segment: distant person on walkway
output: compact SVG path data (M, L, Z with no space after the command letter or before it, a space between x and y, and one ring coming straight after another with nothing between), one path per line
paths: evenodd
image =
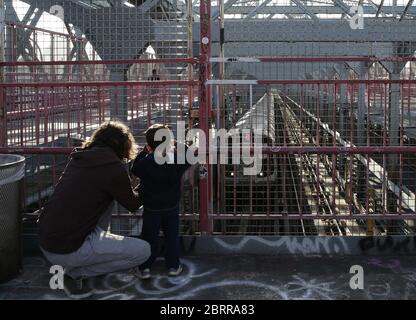
M125 208L132 212L139 210L140 203L138 194L133 191L130 179L123 161L134 158L137 153L137 148L133 137L128 127L119 122L106 122L93 135L90 141L86 142L82 149L76 149L71 155L70 160L51 197L42 211L39 221L40 237L40 246L47 260L54 265L62 266L65 270L64 283L64 289L70 298L85 298L92 295L92 290L86 286L84 279L123 270L133 269L144 263L150 256L150 245L144 241L137 239L124 237L112 234L108 231L110 223L111 213L115 201L119 202Z
M149 90L149 98L151 102L152 109L157 109L157 105L156 103L159 97L159 88L156 86L151 86ZM161 79L156 69L153 69L152 71L152 75L148 77L148 81L160 81Z
M159 81L161 80L156 69L154 69L152 70L152 74L153 75L149 76L148 81Z
M178 276L182 273L183 268L180 262L179 221L179 211L181 196L181 183L182 177L191 164L177 164L178 155L175 151L171 153L173 162L160 165L155 160L156 153L160 152L159 147L166 141L155 141L156 133L160 130L169 130L167 126L156 124L149 128L146 133L146 138L147 144L135 161L132 168L132 173L141 180L141 190L143 193L144 209L143 220L142 239L150 243L151 247L151 257L140 267L142 280L151 278L151 268L157 257L159 252L159 240L160 230L163 230L165 238L165 261L169 276L173 277Z

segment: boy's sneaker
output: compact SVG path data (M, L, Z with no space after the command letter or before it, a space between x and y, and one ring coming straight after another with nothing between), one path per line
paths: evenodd
M89 297L93 295L93 290L87 285L85 280L81 278L79 279L74 279L66 275L64 275L64 290L68 297L72 299L84 299Z
M150 269L146 269L142 270L138 270L138 277L143 280L147 280L151 279L151 273Z
M171 277L176 277L182 274L183 270L183 266L181 265L180 264L178 268L173 268L169 269L168 276Z

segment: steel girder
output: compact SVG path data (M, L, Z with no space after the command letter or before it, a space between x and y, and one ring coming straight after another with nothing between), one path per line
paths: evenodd
M225 21L225 36L227 42L307 42L311 41L326 42L388 42L415 41L416 37L416 21L406 20L401 21L395 20L386 21L381 19L374 19L366 18L364 29L351 30L348 20L319 20L318 22L305 20L269 20ZM218 42L220 37L218 21L213 24L212 42ZM194 32L195 36L194 41L198 41L197 35L199 28L199 23L194 23Z

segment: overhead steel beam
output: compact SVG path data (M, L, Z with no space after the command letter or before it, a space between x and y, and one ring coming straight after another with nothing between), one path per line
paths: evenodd
M384 2L384 0L381 0L380 5L379 5L377 10L376 17L378 17L381 12Z
M86 60L90 60L86 51L86 42L79 43L81 42L71 39L72 45L73 46L67 58L68 61L73 61L75 57L75 61ZM73 68L77 68L82 69L84 74L88 80L94 80L94 75L93 66L89 66L85 65L83 66L73 66ZM76 27L71 28L68 23L64 23L69 34L75 33L74 34L79 37L82 37L82 32ZM66 65L63 72L62 77L63 78L70 73L70 65Z
M228 1L224 3L224 9L225 11L230 8L233 4L237 2L239 0L228 0ZM214 10L213 11L211 17L212 17L212 21L213 20L219 19L218 18L220 14L220 11L218 7Z
M364 57L373 56L382 57L393 56L395 51L395 46L392 42L384 45L382 50L373 48L367 43L353 43L348 46L344 42L332 43L291 43L287 42L283 43L258 42L253 45L248 45L244 43L233 43L227 46L225 50L226 57L259 57L264 56L265 47L275 55L281 57L293 57L294 52L298 58L307 57L343 57L347 51L350 56L359 57ZM250 74L257 79L270 80L296 80L308 74L312 75L315 72L319 71L323 68L333 68L337 62L304 62L298 61L295 68L293 63L275 62L261 62L262 68L252 67L257 62L230 62L226 64L227 80L233 72L239 75L245 73ZM213 45L213 52L218 51L219 44L214 42Z
M349 16L351 16L350 11L350 7L341 0L333 0L334 4L340 8L343 12L345 14Z
M152 42L154 38L153 29L154 22L149 13L145 13L139 8L123 6L117 9L109 8L92 9L81 6L79 2L63 0L21 0L40 10L48 12L52 5L59 5L63 7L64 11L64 21L80 28L102 59L125 59L136 57L147 44ZM118 21L117 28L107 28L105 21ZM149 0L144 3L150 5L150 2L155 3L154 0ZM124 19L116 18L122 16ZM128 46L124 45L127 43L131 44ZM85 19L86 15L90 18Z
M182 13L184 17L185 16L189 15L188 14L187 0L165 0L165 2L170 3L168 4L172 7L174 11L176 10ZM199 8L198 6L198 11L195 6L192 6L192 10L194 19L199 19ZM193 0L188 0L191 1Z
M225 33L227 42L312 42L356 42L360 43L371 42L397 42L401 41L416 42L416 20L390 21L387 23L381 19L372 18L366 18L366 24L365 29L351 30L349 21L345 20L330 20L323 19L318 23L313 23L309 20L299 20L295 19L291 20L261 20L253 19L245 21L233 20L225 20ZM213 41L218 42L220 38L218 22L213 22ZM199 23L194 23L194 33L197 34L199 27ZM159 37L164 36L158 34L156 25L155 37ZM194 41L197 42L198 38L194 36ZM348 55L347 51L344 55Z
M364 0L367 2L374 8L377 10L378 8L377 4L375 3L371 0Z
M181 0L178 2L178 6L182 12L186 15L188 14L188 10L187 1L191 1L192 3L192 0ZM199 17L199 7L198 10L193 6L192 7L193 17L195 18L196 16Z
M250 12L247 15L244 19L245 20L249 19L253 17L257 14L259 10L267 6L272 0L265 0L265 1L255 8Z
M260 41L283 42L288 41L309 42L313 41L324 42L338 42L342 41L365 42L416 41L416 21L412 20L392 21L386 22L379 19L367 18L365 30L351 30L348 20L332 20L322 19L319 24L306 20L263 20L259 22L254 19L245 21L229 20L225 21L226 39L230 42L256 42ZM121 25L120 32L113 32L112 37L119 43L123 43L125 34L130 40L132 35L136 38L137 32L127 30L136 30L140 23L136 19L142 15L132 15L131 19L123 20ZM102 30L92 25L87 25L91 20L83 21L83 14L94 14L96 10L84 10L79 10L79 15L71 14L66 21L78 26L84 30L88 29L96 38L101 37ZM145 34L149 34L147 42L151 41L153 37L166 41L175 35L159 31L157 27L160 21L152 21L156 26L153 34L153 25ZM64 1L38 1L30 1L38 7L49 9L51 3L60 3L64 5ZM213 24L213 41L219 41L219 27L216 20ZM106 14L110 16L113 14L112 9L100 9L100 15ZM194 28L194 35L198 35L199 23L195 21ZM93 40L99 51L103 43ZM135 9L122 8L127 12L135 11ZM140 39L133 39L128 41L137 41ZM65 12L71 12L69 7Z
M285 5L279 6L275 5L265 6L260 8L256 6L249 5L245 6L239 5L235 5L227 9L227 14L238 14L247 15L255 9L257 14L300 14L304 13L299 7L295 6L289 6ZM309 11L315 14L341 14L345 12L339 7L337 6L329 6L317 5L315 6L307 6ZM375 5L369 4L362 5L364 14L376 14L379 7ZM379 13L382 15L391 13L394 11L392 6L383 6L383 10ZM410 6L408 10L408 14L416 14L416 6ZM405 6L396 6L397 10L405 10ZM194 8L196 11L199 7Z
M139 8L144 12L148 12L149 11L153 8L158 5L161 0L148 0L142 4Z
M290 0L294 3L306 14L311 17L311 19L315 21L319 21L319 18L312 12L299 0Z
M26 53L25 50L26 49L32 50L34 54L36 51L36 49L30 42L30 38L32 34L32 30L21 30L18 32L17 51L17 56L21 55L24 57ZM36 26L40 19L42 15L42 11L36 11L34 7L30 7L28 11L24 17L21 22L22 24L32 26ZM38 59L35 54L32 58Z
M124 5L125 1L126 0L111 0L110 2L113 6L114 7L120 7Z
M17 40L16 53L17 57L22 56L25 61L40 61L36 54L36 47L32 46L30 39L32 32L31 30L17 30ZM6 18L5 16L7 22L15 22L25 24L23 25L35 26L38 22L41 17L42 13L37 11L33 7L29 7L29 8L22 20L20 21L14 9L12 0L5 0L6 12ZM7 38L6 42L8 43L7 49L8 51L6 57L10 59L12 56L10 44L11 44L10 33L7 33ZM43 67L40 67L41 71L40 73L44 73ZM28 54L27 49L29 52Z
M408 3L406 7L402 13L401 17L400 17L399 21L403 21L402 20L406 15L412 5L414 1L415 0L408 0Z

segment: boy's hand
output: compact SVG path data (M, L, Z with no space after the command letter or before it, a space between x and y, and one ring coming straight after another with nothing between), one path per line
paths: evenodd
M145 146L139 153L136 159L136 160L140 160L145 158L149 153L147 147Z
M140 183L140 179L133 175L131 177L131 185L134 191L137 191L137 189Z

